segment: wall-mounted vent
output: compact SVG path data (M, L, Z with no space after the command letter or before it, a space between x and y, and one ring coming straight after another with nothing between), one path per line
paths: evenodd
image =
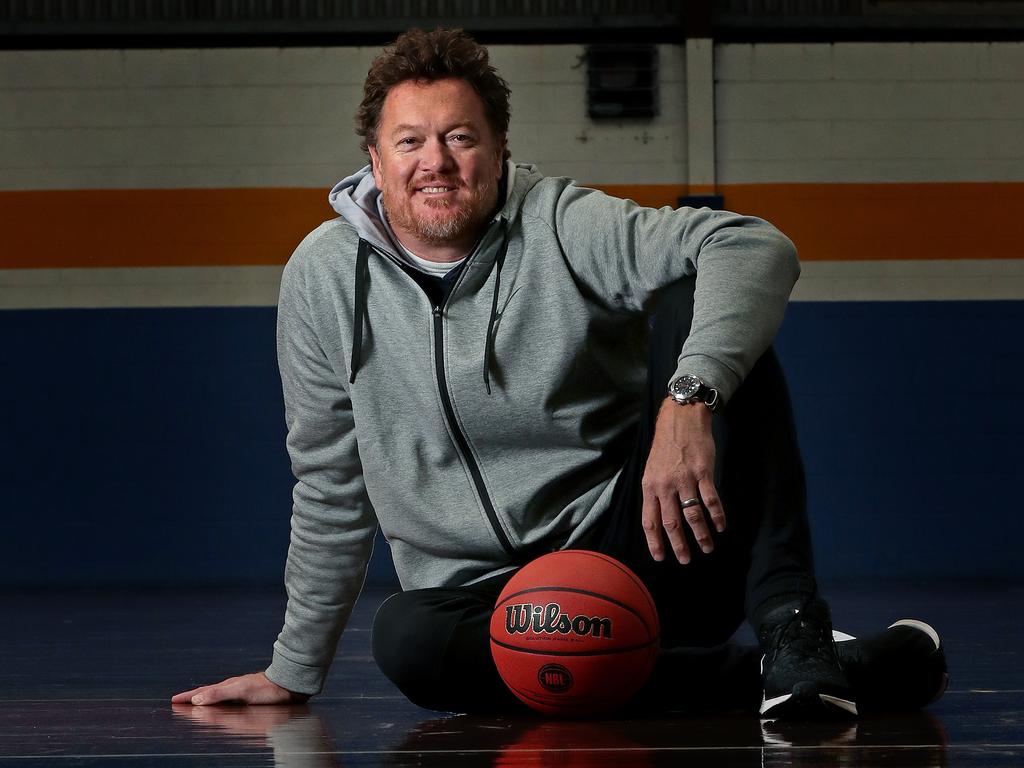
M589 45L587 49L588 86L587 91L588 114L592 119L651 118L658 114L658 93L657 48L653 45Z

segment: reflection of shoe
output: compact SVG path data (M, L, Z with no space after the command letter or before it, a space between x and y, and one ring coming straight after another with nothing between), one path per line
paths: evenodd
M761 720L762 733L761 768L820 768L824 766L870 766L874 768L906 768L911 765L944 768L947 764L948 737L940 720L929 712L915 711L904 713L888 714L875 718L869 716L858 719L804 721L782 720Z
M797 721L779 720L761 720L762 739L765 747L847 746L856 742L858 734L858 722L850 720Z
M760 714L766 718L789 717L819 718L834 715L857 715L857 708L852 689L836 655L828 606L822 599L812 596L803 602L784 605L768 613L758 630L758 639L764 655L761 662L762 682L764 691Z
M830 766L851 766L871 763L847 762L850 755L857 752L850 750L857 744L859 722L849 719L833 720L799 721L778 719L761 721L762 739L761 768L794 768Z
M836 652L856 693L858 702L864 711L886 711L919 709L940 699L949 683L945 656L938 634L930 625L917 620L905 619L896 622L883 632L859 640L839 632L835 633Z

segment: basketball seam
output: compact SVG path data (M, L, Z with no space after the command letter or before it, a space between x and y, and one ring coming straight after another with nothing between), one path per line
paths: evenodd
M496 638L491 634L490 638L491 642L500 647L520 653L535 655L545 655L574 657L591 656L599 656L623 653L646 649L659 642L657 637L642 644L619 648L612 648L588 651L567 651L551 650L529 649L506 643Z
M647 587L637 575L617 560L609 556L602 553L588 550L566 550L580 553L584 555L596 557L605 561L619 570L633 581L636 585L640 587L645 596L654 615L657 616L657 608Z
M657 618L657 606L647 587L636 573L614 558L601 552L597 552L587 549L564 549L555 554L568 553L583 555L601 560L612 566L622 573L632 582L634 586L638 587L646 600L652 614ZM653 635L660 634L660 621Z

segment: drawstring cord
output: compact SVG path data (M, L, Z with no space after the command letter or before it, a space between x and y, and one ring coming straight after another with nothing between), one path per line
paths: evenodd
M364 318L366 311L366 277L370 247L366 240L360 239L358 248L355 273L354 300L353 334L349 384L355 383L357 373L362 361L362 347ZM489 369L494 350L493 338L494 326L498 316L497 307L500 290L500 277L508 246L507 222L503 219L501 223L502 231L502 242L495 260L495 278L491 309L488 322L483 364L483 376L487 395L491 394Z
M504 262L508 246L507 222L503 218L501 222L502 232L502 242L495 261L495 279L491 310L488 323L487 330L483 364L483 376L487 394L491 395L489 368L494 346L493 341L493 330L497 317L497 307L499 295L501 270Z
M355 383L356 373L361 363L361 351L366 300L366 274L370 247L368 242L361 238L359 242L356 263L355 278L354 315L353 322L354 328L351 359L349 384Z

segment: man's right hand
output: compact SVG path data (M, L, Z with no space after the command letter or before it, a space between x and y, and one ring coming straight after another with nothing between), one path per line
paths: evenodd
M253 705L292 704L300 704L309 700L309 695L292 692L270 681L262 671L228 679L213 685L202 686L176 694L172 697L171 702L179 704L208 705L227 703L240 703Z

